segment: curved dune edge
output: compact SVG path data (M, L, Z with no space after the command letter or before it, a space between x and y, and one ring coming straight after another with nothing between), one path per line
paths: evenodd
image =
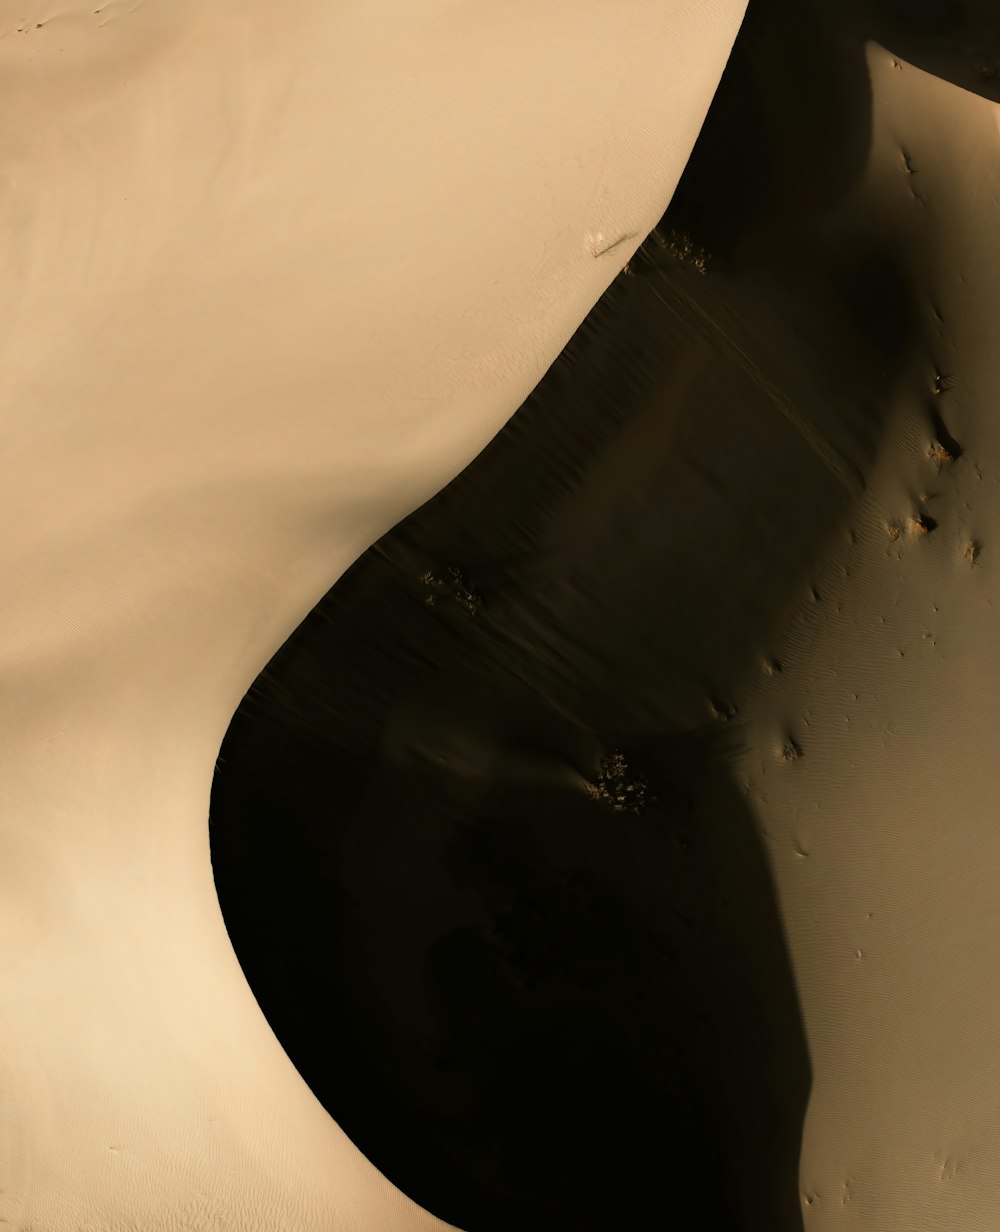
M444 1L401 16L397 6L281 7L150 3L143 6L0 6L4 157L0 513L3 517L0 744L0 1217L16 1225L46 1228L415 1229L446 1226L391 1186L335 1126L291 1066L256 1006L226 935L212 881L206 823L214 758L238 700L277 647L361 550L458 472L508 419L662 212L690 152L741 20L744 4L634 0L627 5L509 6L485 19Z
M868 44L873 102L873 152L862 193L882 208L907 259L928 344L900 376L884 428L885 443L866 477L866 491L815 574L815 594L803 598L775 652L783 670L762 675L745 712L750 736L741 771L771 860L803 1010L814 1076L801 1157L801 1204L808 1229L925 1227L989 1229L1000 1206L996 1042L1000 1028L996 986L1000 849L990 777L995 759L997 561L993 538L1000 443L991 392L997 388L997 241L994 220L1000 193L1000 106L921 71L878 44Z

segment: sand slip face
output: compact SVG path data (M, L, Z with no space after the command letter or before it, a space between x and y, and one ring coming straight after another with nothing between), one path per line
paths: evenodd
M17 1228L419 1229L445 1226L396 1191L342 1135L289 1064L258 1010L229 945L212 884L206 824L213 763L234 706L265 662L329 586L369 543L455 475L513 412L663 211L693 144L742 16L742 3L502 4L488 14L464 4L171 4L0 4L0 502L3 602L0 629L0 1215Z
M874 146L862 194L892 219L911 274L926 346L899 379L866 491L814 578L817 602L806 595L774 652L784 670L762 679L750 706L754 751L744 759L745 784L769 848L805 1018L814 1077L801 1168L803 1212L807 1229L991 1229L1000 1206L1000 1124L996 1102L1000 1024L997 873L1000 863L994 776L1000 684L996 666L999 441L996 416L1000 166L999 108L871 45Z

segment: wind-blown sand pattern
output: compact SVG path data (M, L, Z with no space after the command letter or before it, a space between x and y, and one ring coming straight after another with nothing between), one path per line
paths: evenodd
M225 740L213 803L213 847L224 914L261 1003L296 1063L361 1147L422 1204L467 1228L993 1229L997 1216L995 842L991 814L994 322L998 29L988 4L793 4L753 2L695 150L667 213L508 427L448 489L378 543L297 631L248 696ZM329 1058L334 1039L357 1061L356 1078ZM287 914L276 922L266 893L276 885Z
M409 4L64 3L0 4L0 313L0 501L2 594L0 744L0 1219L20 1232L89 1229L428 1229L449 1226L393 1184L318 1102L265 1021L232 949L213 883L207 823L215 760L234 709L261 668L356 557L466 466L516 410L660 217L692 149L744 12L740 0L506 5Z
M1000 1210L998 846L992 799L998 431L994 423L1000 186L1000 26L991 0L758 0L728 3L438 4L0 3L0 1223L23 1232L308 1229L588 1232L701 1228L760 1232L994 1232Z

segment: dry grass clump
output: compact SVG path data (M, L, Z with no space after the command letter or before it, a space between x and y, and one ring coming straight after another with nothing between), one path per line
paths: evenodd
M675 230L670 230L665 234L655 228L652 234L656 243L671 254L676 260L704 275L708 272L709 256L705 249L693 241L690 237Z
M602 759L600 771L596 783L587 783L588 794L595 800L614 811L641 813L653 799L648 792L648 781L641 776L631 774L624 754L619 751L615 751Z
M425 603L429 606L435 606L439 597L450 598L472 614L476 613L483 604L483 599L474 586L467 581L461 569L457 567L448 567L448 578L441 578L429 570L422 575L419 580L430 592L425 596Z

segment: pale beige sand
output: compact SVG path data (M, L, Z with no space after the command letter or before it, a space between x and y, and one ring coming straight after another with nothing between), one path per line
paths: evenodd
M804 599L777 654L785 670L760 679L743 773L771 854L805 1018L814 1080L801 1161L803 1211L809 1232L857 1229L986 1232L996 1228L1000 1204L1000 827L995 796L1000 685L997 644L1000 591L1000 421L995 404L1000 372L996 333L1000 310L1000 108L869 46L874 104L874 141L869 176L858 192L881 202L912 259L929 346L901 380L864 498L817 572L818 603ZM934 412L962 451L954 460L935 455ZM908 520L924 512L938 524L926 535ZM780 753L790 735L802 752L788 761Z
M571 3L309 2L0 2L0 674L0 1217L20 1229L413 1229L445 1226L394 1189L341 1133L296 1074L259 1012L229 944L212 883L206 817L214 760L234 707L267 659L361 550L460 471L510 416L659 217L695 140L743 14L743 0L575 0Z

